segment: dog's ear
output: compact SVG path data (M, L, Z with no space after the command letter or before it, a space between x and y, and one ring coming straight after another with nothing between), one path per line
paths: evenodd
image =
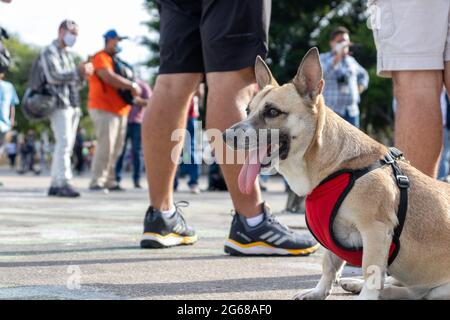
M258 85L261 90L265 88L265 87L269 85L276 86L280 86L274 78L269 68L262 58L259 55L256 60L255 69L255 74Z
M297 74L293 81L293 83L300 95L305 98L311 99L311 101L315 102L320 94L322 94L324 88L323 71L320 60L319 51L317 48L313 48L308 51L301 64Z

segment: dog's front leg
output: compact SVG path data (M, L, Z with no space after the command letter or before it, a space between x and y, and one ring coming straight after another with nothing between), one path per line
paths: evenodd
M310 291L297 294L294 298L296 300L325 300L330 296L333 285L333 283L337 281L342 271L344 265L344 261L335 255L331 252L327 250L324 257L323 262L323 274L316 288Z
M363 255L363 266L364 284L361 292L359 296L359 300L379 300L381 292L384 288L387 264L388 263L390 247L392 243L392 230L384 223L377 221L370 224L370 227L360 230L363 241L364 252Z

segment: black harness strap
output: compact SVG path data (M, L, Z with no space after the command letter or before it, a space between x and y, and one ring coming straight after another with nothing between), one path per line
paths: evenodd
M388 153L383 160L378 161L370 167L354 171L353 176L355 181L365 175L375 170L387 165L391 166L393 171L395 180L400 191L400 200L397 215L399 224L394 231L393 241L396 245L396 249L389 261L389 265L393 263L399 252L401 246L400 239L406 219L408 208L408 190L410 187L410 181L399 166L398 161L404 160L403 152L395 148L390 148Z
M398 213L397 213L399 224L395 230L394 235L394 241L396 241L398 246L398 251L400 247L400 239L406 219L408 208L408 190L410 187L410 182L409 178L405 175L399 166L397 160L404 160L403 153L399 150L395 148L390 148L390 153L385 157L384 162L387 165L391 165L393 170L395 179L400 190L400 199Z

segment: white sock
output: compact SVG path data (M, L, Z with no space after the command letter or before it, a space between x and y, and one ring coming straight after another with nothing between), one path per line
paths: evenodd
M173 208L167 211L161 211L162 215L166 218L170 218L176 213L176 209L175 207L171 207Z
M254 227L255 227L262 223L264 219L264 214L261 214L257 216L252 218L247 218L246 220L248 225L253 228Z

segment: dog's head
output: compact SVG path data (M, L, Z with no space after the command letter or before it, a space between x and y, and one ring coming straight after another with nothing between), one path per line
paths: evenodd
M323 73L317 48L313 48L305 56L293 81L281 87L274 78L270 70L263 60L259 56L256 62L255 72L257 82L261 90L249 105L248 111L249 115L247 119L237 124L225 132L224 137L227 144L235 150L248 150L250 154L241 173L239 184L242 192L249 194L262 167L271 167L277 164L281 166L295 155L302 157L314 140L319 120L319 113L320 101L324 86Z

